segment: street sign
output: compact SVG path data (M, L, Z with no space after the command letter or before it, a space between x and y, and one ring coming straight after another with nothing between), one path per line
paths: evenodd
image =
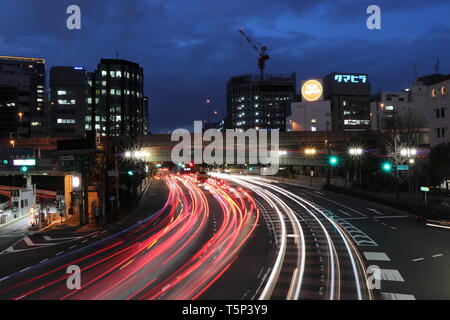
M409 169L409 165L398 165L397 168L398 171L408 171Z
M427 203L427 194L430 190L430 188L428 187L421 187L420 189L423 193L424 191L424 196L425 206Z

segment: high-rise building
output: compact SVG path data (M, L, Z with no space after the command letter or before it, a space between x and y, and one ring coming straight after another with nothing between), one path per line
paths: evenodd
M59 137L85 137L86 98L86 84L87 82L85 70L81 67L52 67L50 73L51 103L51 122L52 136Z
M351 132L360 131L367 131L371 130L370 113L370 105L371 87L367 74L345 73L338 73L334 72L324 77L323 81L324 93L324 100L329 100L331 103L331 125L332 131L347 131Z
M290 111L291 104L295 99L296 77L295 73L290 75L264 75L263 79L258 75L247 75L231 78L228 83L227 88L227 112L226 127L230 128L247 130L251 128L258 129L279 129L284 131L286 128L286 117Z
M46 81L45 60L40 58L5 56L0 56L0 136L6 138L37 137L48 137L48 126L46 104L46 96L45 87Z
M114 59L101 59L100 63L95 71L88 74L88 89L86 121L85 126L86 130L93 130L98 134L102 136L135 136L147 134L147 117L146 104L143 93L144 75L143 69L136 63L124 60Z

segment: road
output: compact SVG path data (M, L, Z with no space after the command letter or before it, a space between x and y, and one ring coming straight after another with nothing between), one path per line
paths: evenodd
M277 249L277 258L267 277L260 299L296 300L300 299L355 300L374 299L373 292L368 288L367 281L366 266L362 256L343 228L331 217L319 207L285 188L280 187L268 180L251 177L235 177L219 176L219 178L226 178L250 190L258 203L273 234Z
M164 207L137 223L117 233L104 237L105 230L78 237L57 238L45 237L39 243L36 238L25 237L10 250L2 251L2 274L7 269L14 269L14 273L0 275L0 298L5 299L149 299L195 299L199 297L224 274L237 258L242 247L253 233L259 221L259 213L252 199L246 193L222 186L208 185L201 188L197 183L196 178L169 176L166 181L169 192ZM79 267L82 278L82 286L80 290L70 290L66 283L71 275L67 273L67 268L74 265ZM10 263L15 259L21 263L26 259L29 266L22 269ZM215 200L214 205L218 207L213 211L209 209L211 199ZM43 259L38 262L29 258L31 252L35 258ZM10 260L4 269L6 259Z
M343 195L323 191L304 185L297 185L279 182L258 178L246 178L251 181L263 181L275 187L296 195L306 203L310 203L339 224L352 239L365 261L366 265L378 266L380 270L381 289L375 291L380 294L382 299L406 300L415 299L450 299L450 288L444 284L450 282L450 275L448 271L450 266L450 230L429 227L419 224L414 216L387 206Z
M222 175L200 184L194 175L178 176L168 175L165 180L155 183L145 191L142 201L118 224L71 234L47 233L31 236L17 235L0 243L0 299L96 299L119 300L246 299L299 300L450 299L448 286L441 285L449 281L449 230L424 227L408 214L379 204L319 190L303 185L289 184L260 177ZM66 285L72 274L67 274L67 268L74 265L80 267L81 289L72 290ZM377 270L374 281L367 269ZM369 288L372 283L379 285L374 291Z

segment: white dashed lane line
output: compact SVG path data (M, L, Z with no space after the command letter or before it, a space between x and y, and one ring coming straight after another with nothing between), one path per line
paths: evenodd
M9 279L10 276L6 276L6 277L0 279L0 283L1 282L5 280Z
M55 255L58 256L64 253L64 251L62 251L58 253Z
M77 245L74 245L69 248L69 249L73 249L77 247Z
M431 256L434 258L443 256L443 254L437 254L435 255Z
M32 267L29 267L25 268L21 270L20 269L20 273L21 273L31 268Z
M425 259L423 258L415 258L417 259L413 259L412 262L415 262L422 261Z
M39 262L40 264L45 262L50 259L47 258Z

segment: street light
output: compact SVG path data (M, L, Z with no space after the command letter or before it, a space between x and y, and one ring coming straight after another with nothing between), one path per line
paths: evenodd
M305 156L307 156L311 157L316 155L317 154L317 150L314 148L306 148L304 151Z
M360 147L350 147L352 148L348 149L348 153L350 157L356 160L355 169L356 173L355 175L355 179L359 181L358 182L360 190L362 187L362 172L361 159L364 154L364 150ZM359 179L358 179L358 175L359 175Z
M348 151L349 155L353 157L359 157L363 155L364 151L362 148L350 148Z
M413 157L417 155L417 149L413 148L402 148L400 151L400 155L403 157Z
M10 140L10 144L14 147L12 148L15 148L15 141L14 140Z

